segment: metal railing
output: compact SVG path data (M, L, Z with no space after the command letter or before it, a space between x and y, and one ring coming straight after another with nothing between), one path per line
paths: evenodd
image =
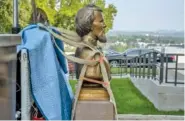
M163 73L161 73L163 69L164 58L163 54L161 54L161 58L157 56L159 54L156 52L149 52L151 53L142 54L144 55L137 56L131 59L130 60L131 64L130 68L131 68L130 76L138 78L144 78L156 80L159 80L160 85L162 83L161 79L163 75ZM158 72L157 71L158 66L160 69L160 73ZM159 67L158 64L159 60L161 63L161 64ZM160 75L159 78L157 77L158 73Z
M165 54L157 51L153 51L139 56L134 57L130 59L129 59L125 57L119 60L118 63L117 67L111 67L111 73L112 77L121 78L125 76L126 75L130 75L131 77L138 78L144 78L153 80L159 82L159 84L165 83L174 84L175 86L179 84L184 84L184 75L178 71L184 71L184 65L183 67L179 67L179 65L178 60L180 56L184 56L184 54ZM73 62L70 62L69 68L71 68L69 78L72 79L76 79L75 70L75 66ZM175 57L175 60L170 60L170 57ZM182 77L179 79L178 75ZM174 75L174 80L173 78Z
M139 77L139 78L143 77L146 78L144 77L150 78L151 76L154 80L156 76L156 72L157 58L156 60L157 53L155 52L151 52L153 53L148 53L143 55L134 57L130 59L129 59L126 57L125 57L121 60L119 62L118 66L116 67L117 69L117 73L114 68L111 68L111 73L113 70L113 74L112 72L113 76L115 73L119 74L120 76L129 74L130 76L135 77Z
M177 66L181 63L178 63L178 60L180 56L184 56L184 54L167 54L167 56L173 55L174 56L175 55L176 60L174 65L171 67L169 67L169 66L168 60L166 60L166 64L164 68L164 64L163 67L165 71L165 79L163 80L162 81L166 80L165 81L165 83L170 83L175 84L175 86L178 84L184 84L184 77L183 73L184 75L184 64L179 65L183 67L179 67ZM170 82L168 78L169 73L168 75L169 70L172 70L174 73L174 82ZM178 75L181 76L179 75L183 76L183 77L183 81L182 79L180 80L178 80ZM183 74L181 74L177 71L182 71Z
M119 60L117 67L111 67L111 71L113 76L121 77L128 74L132 77L139 78L145 78L154 80L159 81L159 84L166 83L170 83L175 85L176 86L178 84L184 84L184 77L183 72L184 70L184 65L181 63L178 63L178 60L179 56L184 56L184 54L165 54L157 51L153 51L153 52L148 53L138 56L129 59L125 57L123 59ZM179 64L183 65L183 67L179 67L178 68ZM181 77L179 80L178 76L182 76ZM170 75L171 80L170 82L169 79L170 81L169 77ZM172 78L174 75L174 81ZM182 71L181 73L177 71ZM173 56L173 60L172 58ZM175 62L174 60L175 58Z
M75 63L71 61L68 61L68 65L69 73L69 78L73 80L77 79L76 78L76 72L75 74L76 70L75 67Z

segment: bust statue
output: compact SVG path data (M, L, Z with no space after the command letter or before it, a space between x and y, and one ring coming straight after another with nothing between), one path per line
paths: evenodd
M79 10L76 16L75 20L76 30L77 34L81 37L83 42L94 48L97 48L97 42L106 43L107 41L105 34L105 30L106 26L104 22L104 18L103 17L101 8L98 7L92 4L90 4ZM103 79L100 67L100 65L98 64L94 66L88 66L85 75L86 79L89 78L94 79L100 81ZM90 48L86 47L82 48L77 48L76 53L75 51L75 56L83 59L87 59L88 55L93 52L92 51ZM76 76L78 80L83 65L77 64L76 65ZM108 62L104 62L105 66L110 80L110 68L108 64ZM94 55L93 59L98 60L100 59L100 55L99 54L95 54L97 55ZM107 61L106 59L105 61Z
M92 54L92 60L100 61L97 64L92 66L88 65L82 79L81 76L85 65L83 64L76 63L76 76L79 81L78 80L78 85L77 90L75 95L75 99L73 107L72 115L72 119L79 120L111 120L116 119L116 115L117 113L115 101L109 84L107 85L103 85L109 81L110 81L111 77L110 72L110 68L109 64L107 60L102 53L100 49L98 53L93 54L93 52L92 48L98 50L98 46L97 44L98 42L102 43L106 43L107 41L105 34L105 30L106 26L104 22L103 14L102 13L102 9L92 4L90 4L80 9L77 13L75 20L76 29L76 33L82 38L82 42L89 46L82 47L78 47L76 50L75 55L76 57L81 59L88 60L88 56ZM89 108L89 112L87 111ZM103 67L101 66L104 65Z

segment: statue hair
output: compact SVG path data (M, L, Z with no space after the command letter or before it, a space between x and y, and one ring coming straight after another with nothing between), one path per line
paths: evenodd
M77 13L76 18L75 16L75 21L76 31L79 36L82 37L85 35L87 35L91 30L92 24L94 20L94 11L98 11L102 12L102 9L97 6L93 4L90 4L86 6L85 7L80 9Z

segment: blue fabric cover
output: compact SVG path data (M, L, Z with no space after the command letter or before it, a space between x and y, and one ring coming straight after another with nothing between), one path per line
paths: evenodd
M20 33L22 37L22 44L17 47L17 52L19 52L22 48L26 48L28 50L30 66L31 89L31 92L33 96L33 98L38 108L39 108L41 112L47 120L70 120L71 116L71 114L73 95L72 90L68 80L67 75L68 71L65 57L55 48L55 46L52 41L51 35L47 32L43 30L39 29L37 25L29 25L29 26L23 29ZM61 41L56 39L57 44L59 45L62 50L64 49L63 44Z

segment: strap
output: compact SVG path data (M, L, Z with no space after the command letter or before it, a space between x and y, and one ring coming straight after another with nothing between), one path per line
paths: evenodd
M75 39L71 39L67 38L64 34L61 33L61 35L57 34L56 33L51 30L53 29L50 29L44 25L40 23L38 23L38 26L43 29L44 29L50 33L56 38L57 38L62 41L63 41L68 44L76 47L88 47L92 50L98 51L96 50L98 49L96 49L81 41L82 42L76 42L76 40Z
M61 28L53 28L59 31L59 32L63 32L61 33L67 37L67 38L71 38L75 40L76 42L80 42L81 41L81 37L75 32Z
M63 54L61 55L63 55L68 59L72 61L77 63L82 64L93 66L97 64L98 62L98 61L90 59L82 59L72 56L66 55L60 48L57 44L55 39L53 37L53 41L58 50ZM91 52L94 53L91 55L96 55L94 54L99 53L95 51Z
M73 106L71 117L72 121L73 120L75 113L77 103L81 88L83 83L83 79L85 75L85 73L87 69L87 65L84 65L81 70L80 77L78 82L78 86L76 90L75 95ZM95 53L91 53L87 58L88 59L92 59L94 54Z
M115 117L117 121L117 110L115 100L111 89L110 85L105 85L107 86L104 86L107 90L110 96L110 98L112 102L114 105L115 112L116 116ZM103 80L106 84L107 83L109 82L107 72L105 66L105 64L101 62L100 65L103 78Z
M108 86L110 83L109 82L105 82L101 81L88 78L84 77L82 77L83 80L94 83L101 84L104 86Z

